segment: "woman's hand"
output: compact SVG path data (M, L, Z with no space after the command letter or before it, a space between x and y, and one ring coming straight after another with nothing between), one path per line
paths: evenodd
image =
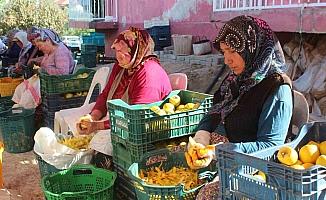
M215 146L209 145L205 146L202 144L197 142L191 137L189 137L188 152L185 152L185 155L188 166L192 169L198 169L206 167L209 165L215 156Z
M31 64L40 65L41 62L43 58L43 55L42 57L38 57L29 59L29 61L27 63L28 66L33 65Z
M85 121L81 122L78 122L76 125L77 130L80 135L88 135L98 130L101 130L101 127L104 126L104 122L92 121Z

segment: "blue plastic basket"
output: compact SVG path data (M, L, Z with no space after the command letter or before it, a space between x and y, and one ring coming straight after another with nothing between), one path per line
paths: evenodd
M220 195L222 199L244 199L267 200L273 200L277 199L286 200L303 200L301 199L317 200L326 199L326 168L321 166L314 166L309 169L303 170L299 170L288 167L276 162L276 155L278 150L283 146L290 146L296 150L312 140L317 141L326 141L326 122L307 123L300 130L299 135L293 142L278 146L262 150L250 155L232 151L232 144L228 144L220 145L217 149L217 154L220 182ZM252 173L258 170L264 172L267 178L265 183L254 179Z

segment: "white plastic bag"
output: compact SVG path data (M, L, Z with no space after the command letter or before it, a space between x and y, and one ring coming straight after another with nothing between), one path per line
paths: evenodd
M52 165L58 169L67 169L75 164L89 164L91 160L94 153L94 150L91 149L83 151L78 151L70 148L65 145L59 143L55 134L52 130L46 127L41 127L36 133L34 137L35 142L34 149L35 153L39 155L46 162Z
M108 155L112 156L113 154L113 148L111 138L111 130L109 129L105 130L102 130L97 132L94 136L90 143L90 148L91 148L106 155Z
M77 108L73 108L59 111L55 113L55 123L54 132L59 133L57 132L66 133L69 131L70 131L75 135L77 136L78 135L76 125L77 122L79 122L80 117L90 113L95 104L95 101L94 103L88 104L82 106Z
M297 79L298 80L293 81L293 87L298 91L302 93L309 93L316 80L317 75L320 70L320 65L318 64L310 64L304 72L304 74Z
M41 103L40 84L40 80L38 76L33 76L27 80L25 80L20 84L16 87L12 100L20 107L23 107L27 109L35 108Z

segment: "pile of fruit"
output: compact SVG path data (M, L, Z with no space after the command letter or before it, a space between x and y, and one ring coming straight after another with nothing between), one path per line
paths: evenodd
M86 135L88 136L80 137L76 137L66 138L59 141L59 143L60 143L69 147L75 150L79 150L88 149L89 144L93 136L91 135Z
M81 92L69 93L65 93L64 96L65 99L69 99L75 97L87 96L88 92L89 91L85 91Z
M170 170L166 171L159 166L146 171L144 170L140 170L139 175L140 178L148 184L162 186L176 186L182 184L184 185L185 190L189 190L199 186L201 181L198 178L198 173L188 168L180 167L173 167Z
M191 103L181 104L182 101L181 100L180 96L176 95L173 95L170 99L169 97L169 102L162 105L164 106L161 108L158 106L154 106L150 108L152 111L161 116L163 115L167 115L177 113L193 110L198 109L200 105L199 103Z
M157 149L167 148L169 149L175 147L183 147L187 145L188 140L189 136L187 135L185 136L179 137L168 139L170 140L157 141L159 142L154 143L154 145L156 148Z
M285 146L280 148L277 154L278 161L287 166L291 167L295 169L304 170L316 165L326 166L326 141L324 141L320 143L313 141L311 141L299 149L299 154L296 150L289 146Z
M86 73L84 73L77 75L77 78L87 78L89 74L85 72Z

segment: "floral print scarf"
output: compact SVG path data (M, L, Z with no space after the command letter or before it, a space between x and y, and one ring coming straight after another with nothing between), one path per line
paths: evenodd
M153 57L151 58L157 58L154 54L154 42L153 40L146 30L139 29L134 27L130 27L128 30L124 31L118 35L117 39L113 42L112 49L113 47L117 50L124 53L126 56L131 58L129 63L125 64L124 65L120 64L121 67L127 69L128 71L129 76L139 69L141 63L147 59L148 58Z
M219 120L223 122L224 120L233 110L238 104L240 98L253 87L269 75L275 73L283 73L286 68L284 56L278 41L270 28L266 22L260 19L249 16L242 15L232 19L225 24L220 31L213 44L216 49L220 51L220 42L223 42L241 55L245 62L245 69L239 76L231 72L221 85L219 90L214 94L214 106L210 109L209 114L213 114L218 117Z

